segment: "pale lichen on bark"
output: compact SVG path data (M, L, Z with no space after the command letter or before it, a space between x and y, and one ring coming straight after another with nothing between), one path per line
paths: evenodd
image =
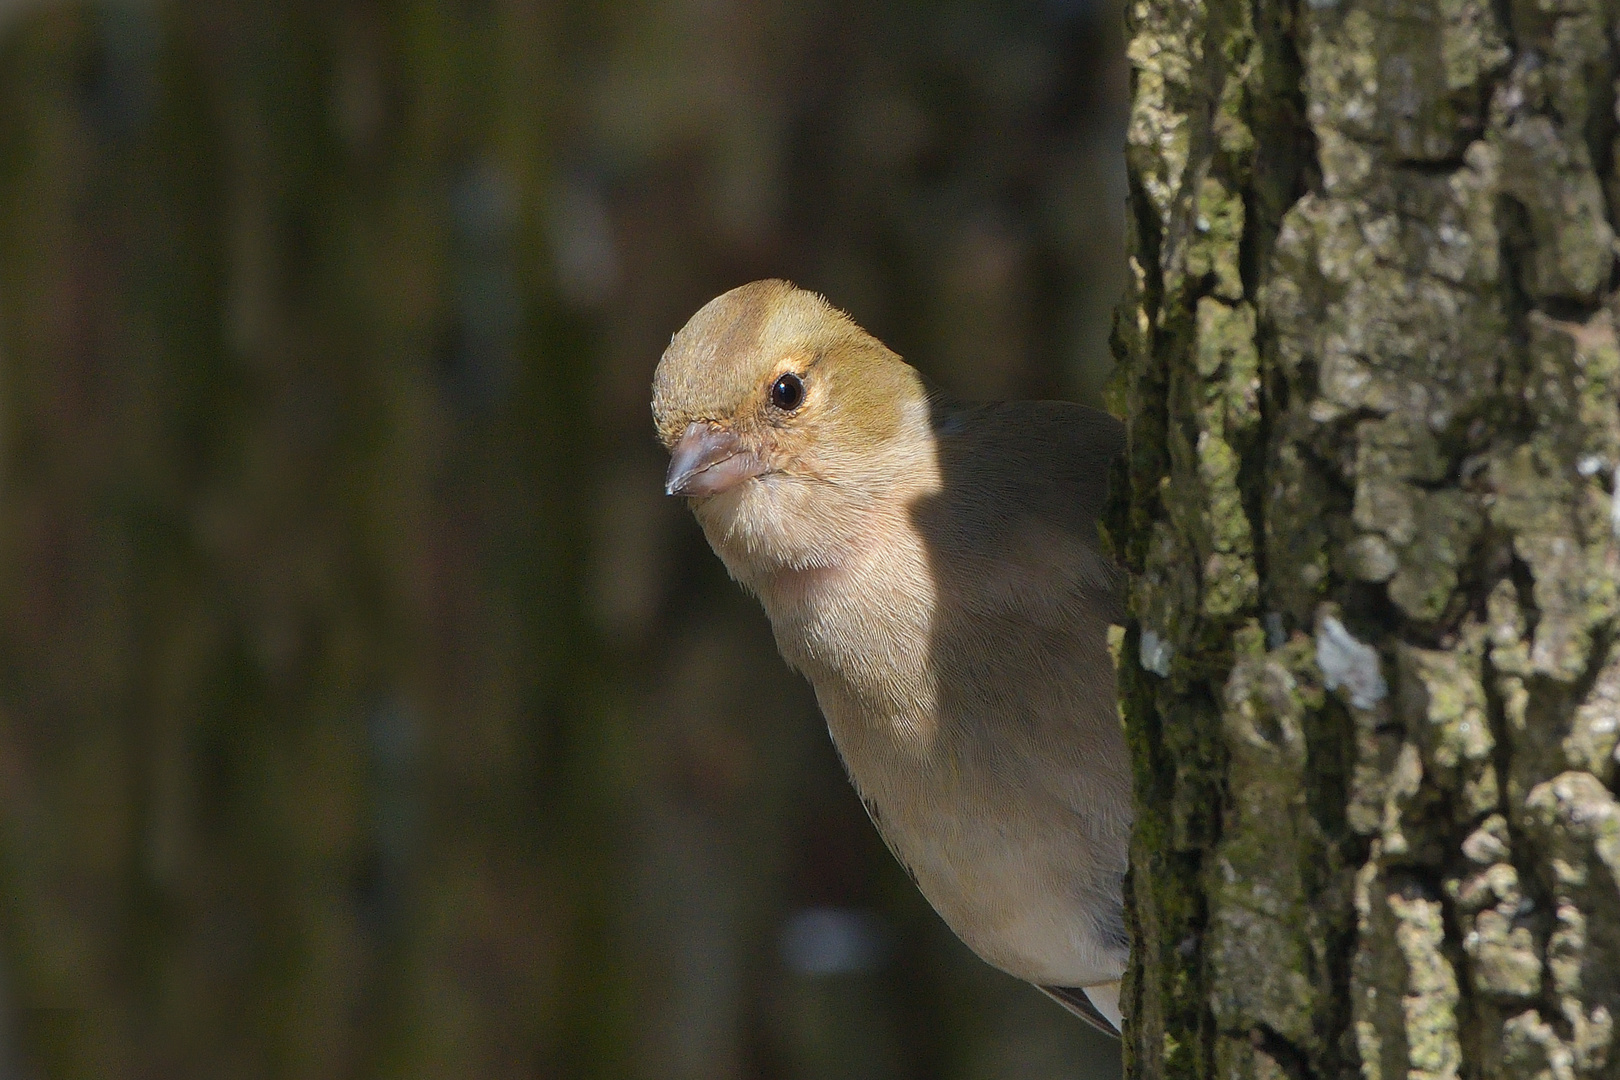
M1613 219L1620 204L1615 89L1620 12L1610 0L1310 0L1306 3L1141 0L1128 9L1134 100L1129 136L1134 286L1117 323L1122 408L1131 424L1127 494L1112 531L1135 575L1123 690L1137 773L1138 823L1129 900L1138 949L1128 983L1128 1064L1139 1076L1356 1074L1365 1077L1620 1077L1620 807L1614 788L1620 727L1620 350Z

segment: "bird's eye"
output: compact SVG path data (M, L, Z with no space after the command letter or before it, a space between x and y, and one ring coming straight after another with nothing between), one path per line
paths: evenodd
M778 409L788 412L794 411L804 402L805 388L801 378L792 372L781 375L773 384L769 395L771 404Z

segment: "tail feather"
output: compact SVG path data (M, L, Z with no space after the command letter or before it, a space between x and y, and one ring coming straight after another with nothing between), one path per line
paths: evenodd
M1111 1037L1120 1038L1122 1016L1119 1006L1120 983L1114 982L1083 988L1048 986L1038 986L1040 990L1091 1026Z

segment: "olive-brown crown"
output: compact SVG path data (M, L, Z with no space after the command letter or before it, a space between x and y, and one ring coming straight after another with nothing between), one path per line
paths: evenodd
M657 368L653 388L653 413L661 441L670 448L693 421L745 427L766 413L771 385L786 372L804 377L810 399L804 412L826 422L835 419L870 430L874 424L891 429L897 401L905 394L922 391L919 376L886 347L822 297L781 279L756 281L728 291L702 307L672 339Z

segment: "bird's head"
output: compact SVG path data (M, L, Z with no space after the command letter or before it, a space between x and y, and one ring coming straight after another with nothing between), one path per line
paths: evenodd
M659 436L671 455L665 490L689 498L711 542L735 575L746 581L775 567L806 569L831 565L874 508L909 488L931 465L930 452L928 389L916 371L821 297L780 280L765 280L738 287L709 302L674 336L653 377L653 412Z

